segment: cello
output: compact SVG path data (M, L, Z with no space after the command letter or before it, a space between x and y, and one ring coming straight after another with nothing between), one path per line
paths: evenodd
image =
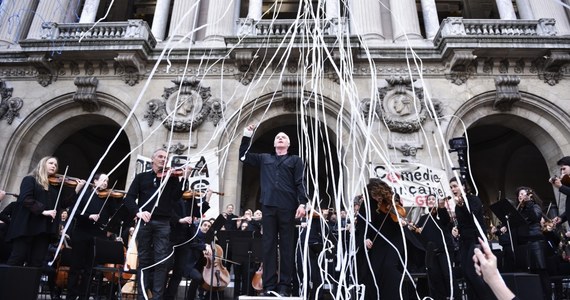
M208 255L206 257L206 264L202 272L203 281L202 286L203 290L220 291L227 287L230 282L230 276L229 272L221 262L223 255L223 251L222 247L215 243L212 248L214 261L212 263L212 256Z

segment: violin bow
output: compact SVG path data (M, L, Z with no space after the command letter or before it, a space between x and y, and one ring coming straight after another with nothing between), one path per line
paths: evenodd
M106 197L106 198L99 212L98 213L99 217L102 212L109 198L117 183L117 181L115 181L114 185L113 185L108 194ZM96 186L95 189L97 188Z
M58 211L57 210L58 204L60 199L65 180L68 169L68 166L66 166L66 168L62 178L62 182L60 185L57 198L56 197L56 202L54 208L54 210ZM54 218L52 218L51 222L55 221L54 220ZM56 215L57 217L57 212Z

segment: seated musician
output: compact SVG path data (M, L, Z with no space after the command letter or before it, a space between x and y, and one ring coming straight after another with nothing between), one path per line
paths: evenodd
M206 235L212 224L208 221L204 220L201 224L200 229L197 233L196 237L191 241L191 247L190 256L185 267L185 277L192 279L187 291L186 297L185 299L191 300L195 299L197 292L203 281L202 274L201 276L205 263L205 256L212 256L212 251L211 246L205 242Z
M196 233L196 227L193 222L194 218L199 218L210 208L209 203L212 193L212 191L208 189L202 202L200 197L192 197L188 200L182 199L177 202L173 209L177 223L171 223L170 243L174 251L172 258L172 272L165 291L165 300L175 299L177 294L179 285L181 281L186 265L190 263L189 260L195 257L191 254L193 243L187 241L195 237ZM202 276L196 271L188 274L188 278L199 280Z

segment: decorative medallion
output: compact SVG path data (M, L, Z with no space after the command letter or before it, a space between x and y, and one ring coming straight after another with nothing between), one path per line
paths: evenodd
M428 116L428 112L424 105L423 96L423 88L419 87L411 87L414 81L408 77L392 77L386 80L389 85L378 90L380 113L385 123L391 131L406 133L414 132L418 131Z
M211 99L210 87L204 87L200 85L200 81L195 77L179 77L171 81L176 85L173 87L165 88L161 99L152 99L147 104L147 110L144 116L150 127L156 118L163 121L163 126L169 130L171 129L176 132L187 132L195 130L200 125L209 117L217 125L221 119L226 105L220 99Z

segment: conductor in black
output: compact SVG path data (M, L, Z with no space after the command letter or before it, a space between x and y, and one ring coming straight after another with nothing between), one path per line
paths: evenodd
M306 213L305 208L307 201L304 176L304 165L302 160L299 156L289 154L290 139L285 133L281 132L277 134L274 140L275 153L249 153L248 149L251 142L251 138L256 127L255 125L250 125L245 128L240 147L240 160L244 163L260 168L261 201L263 217L262 221L263 233L262 239L263 249L263 261L264 269L262 281L265 296L277 296L276 294L287 297L291 295L291 285L294 268L294 246L295 218L304 217ZM280 252L279 275L277 274L278 258L278 243Z

